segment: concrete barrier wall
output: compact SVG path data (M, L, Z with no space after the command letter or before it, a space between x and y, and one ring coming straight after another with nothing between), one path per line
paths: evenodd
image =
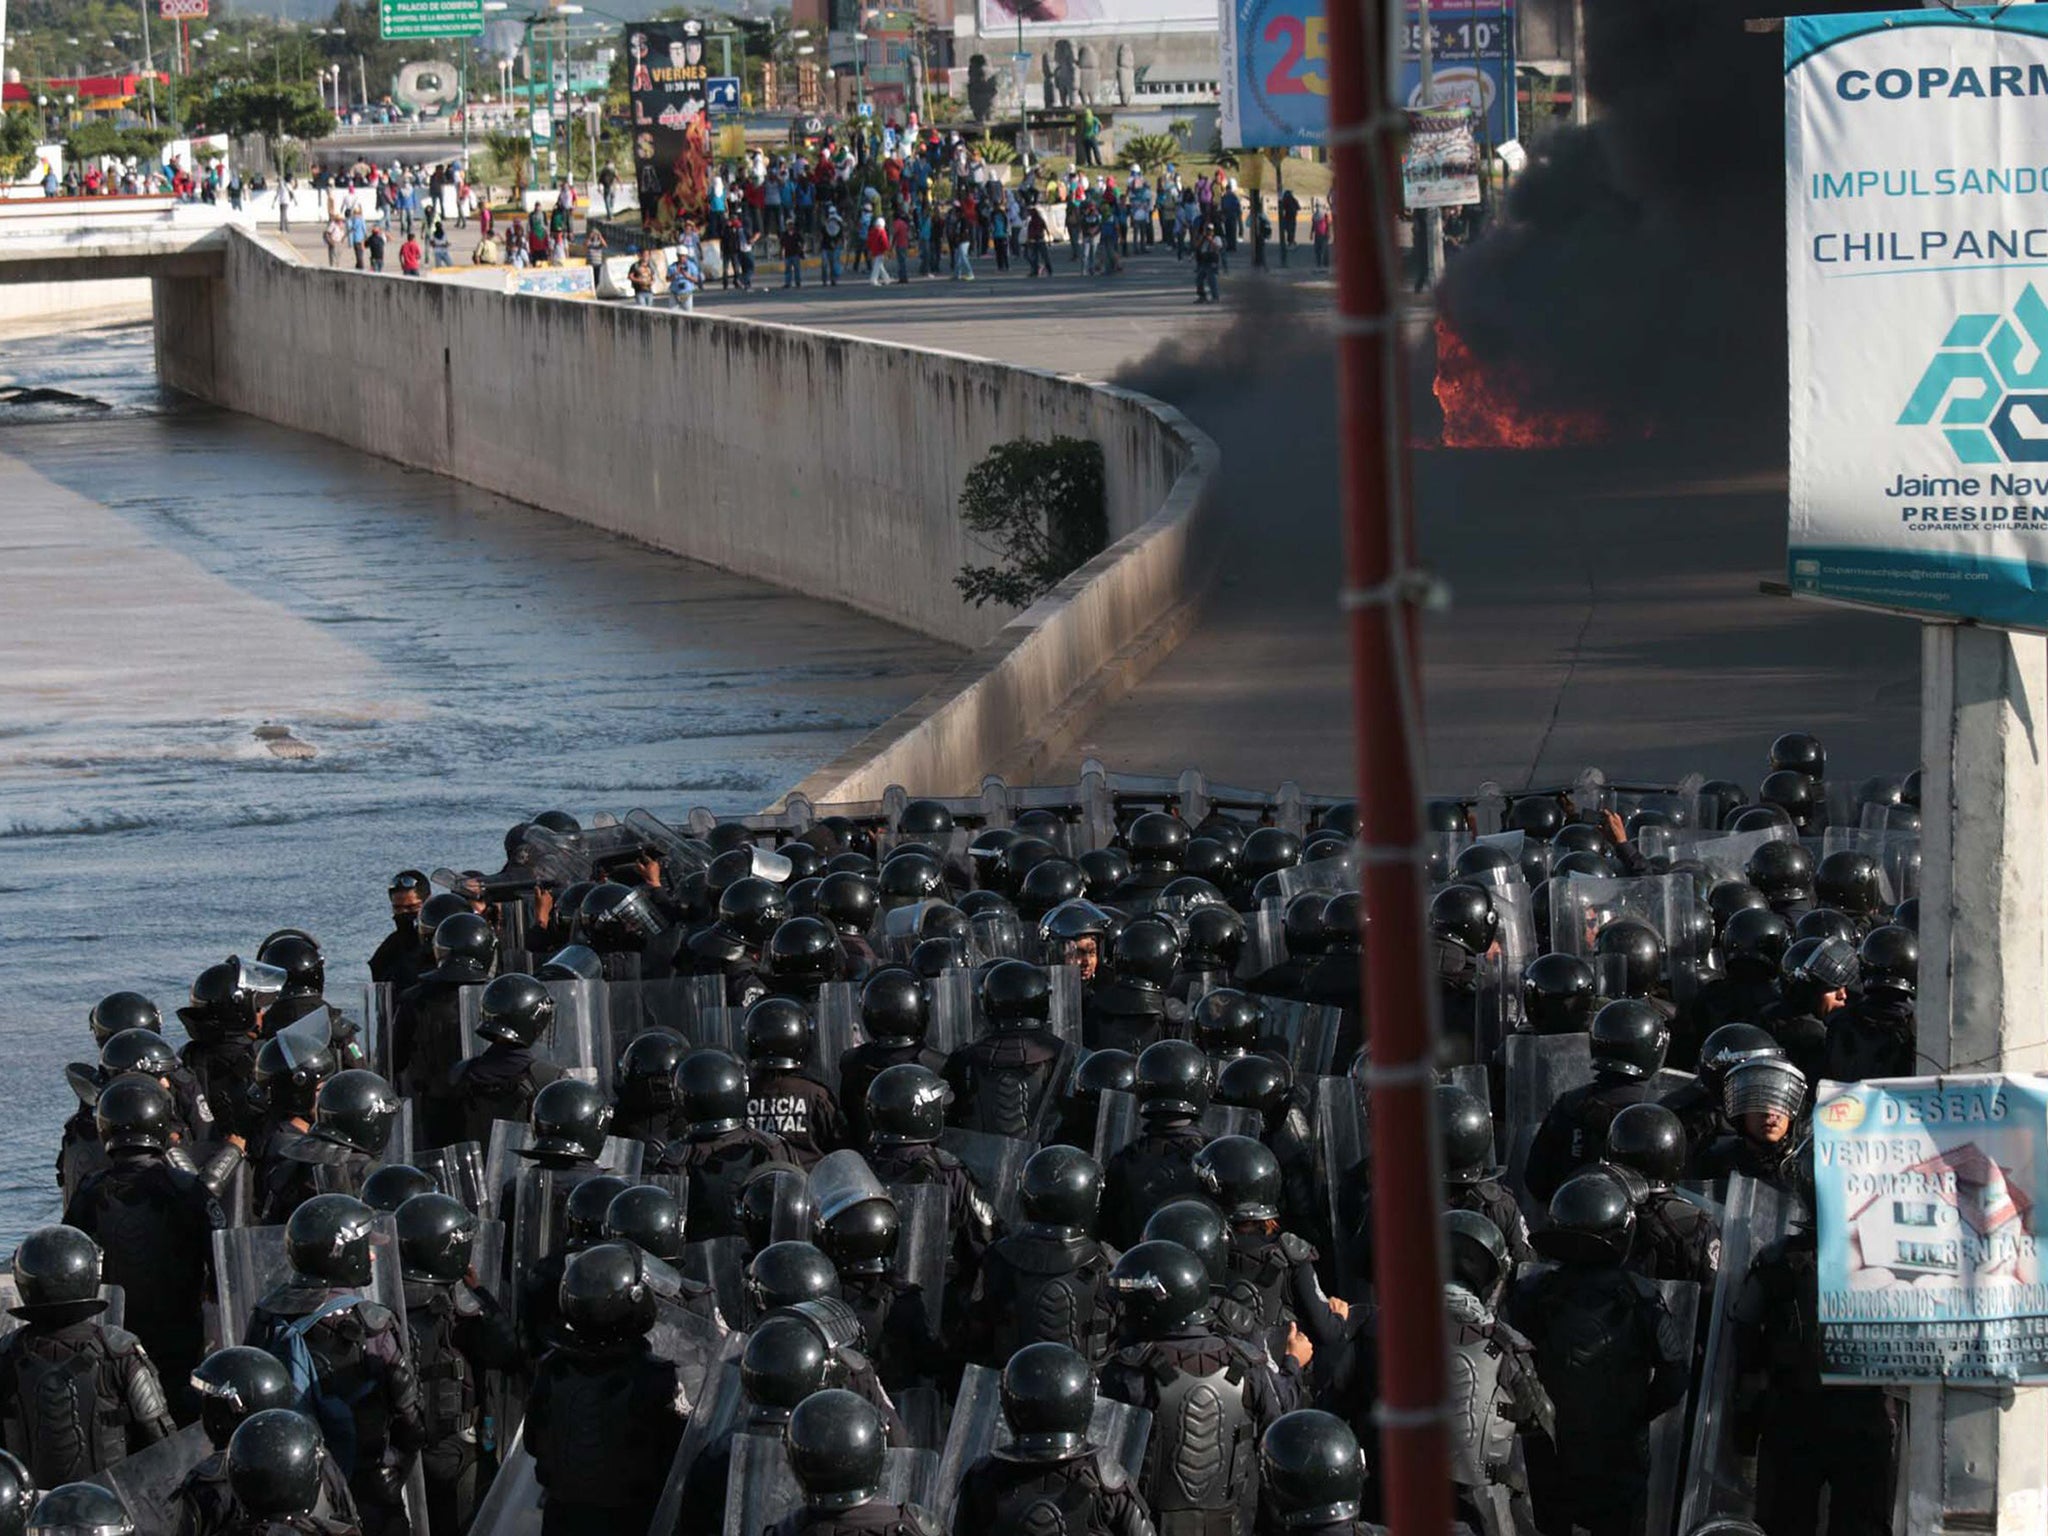
M143 277L100 281L0 284L0 327L16 336L36 331L64 329L84 319L138 319L146 317L152 298L151 281Z
M1206 503L1214 446L1172 411L1132 393L972 358L708 315L685 315L313 268L237 230L229 239L223 279L159 279L156 340L163 381L210 401L470 482L688 557L852 606L960 645L980 648L948 686L871 737L865 756L887 755L903 783L949 793L1039 731L1053 709L1203 579L1190 534ZM963 563L988 557L965 540L956 503L966 472L1000 441L1063 434L1094 439L1104 450L1113 548L1026 614L965 606L951 580Z

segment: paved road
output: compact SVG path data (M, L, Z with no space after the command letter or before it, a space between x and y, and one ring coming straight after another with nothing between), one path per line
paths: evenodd
M1784 482L1767 453L1716 454L1651 442L1575 453L1418 453L1414 474L1423 557L1447 587L1452 605L1424 626L1430 783L1446 792L1491 776L1511 787L1569 779L1590 762L1617 776L1756 775L1769 736L1794 725L1821 731L1845 767L1865 773L1908 765L1917 747L1918 654L1914 625L1760 596L1758 580L1782 572ZM860 278L838 287L706 294L701 309L954 350L1138 385L1184 408L1224 444L1229 488L1223 582L1201 626L1130 699L1094 723L1077 752L1132 771L1175 771L1192 762L1226 782L1349 785L1352 771L1348 655L1336 601L1341 554L1334 493L1334 390L1326 327L1335 292L1314 270L1226 277L1223 308L1194 306L1191 270L1162 255L1134 260L1123 276L1084 281L1062 256L1050 281L982 271L974 284L939 279L876 290Z

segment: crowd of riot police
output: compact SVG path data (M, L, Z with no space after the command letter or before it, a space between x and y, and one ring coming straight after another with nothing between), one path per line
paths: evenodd
M1356 804L1091 774L1075 786L726 819L541 815L509 832L501 870L403 870L387 887L393 926L360 979L333 975L314 936L289 928L197 975L175 1047L148 997L114 991L89 1011L98 1059L68 1069L78 1102L57 1161L64 1216L15 1251L0 1359L0 1533L729 1536L951 1531L976 1536L1326 1536L1371 1528L1377 1345L1371 1210L1375 1177L1441 1177L1453 1475L1461 1526L1486 1533L1810 1532L1890 1529L1894 1462L1890 1406L1878 1389L1822 1385L1808 1125L1813 1083L1913 1072L1918 776L1841 784L1809 735L1776 740L1760 784L1574 785L1429 803L1429 927L1440 1014L1439 1169L1374 1170L1366 1133Z

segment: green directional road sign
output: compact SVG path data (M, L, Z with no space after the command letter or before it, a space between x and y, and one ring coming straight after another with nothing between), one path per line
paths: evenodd
M380 33L385 40L426 39L476 36L484 30L483 0L379 0Z

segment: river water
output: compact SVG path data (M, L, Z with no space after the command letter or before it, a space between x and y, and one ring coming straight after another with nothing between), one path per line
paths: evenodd
M0 1127L0 1255L28 1227L57 1214L53 1166L62 1122L73 1106L61 1066L92 1055L86 1011L105 992L134 987L171 1013L199 969L289 924L321 938L338 1000L388 926L383 886L399 867L497 866L504 829L543 808L753 811L940 679L959 653L880 621L669 556L437 476L408 471L324 440L180 400L157 389L146 325L0 343L0 386L42 386L82 397L0 406L0 1054L9 1111Z

